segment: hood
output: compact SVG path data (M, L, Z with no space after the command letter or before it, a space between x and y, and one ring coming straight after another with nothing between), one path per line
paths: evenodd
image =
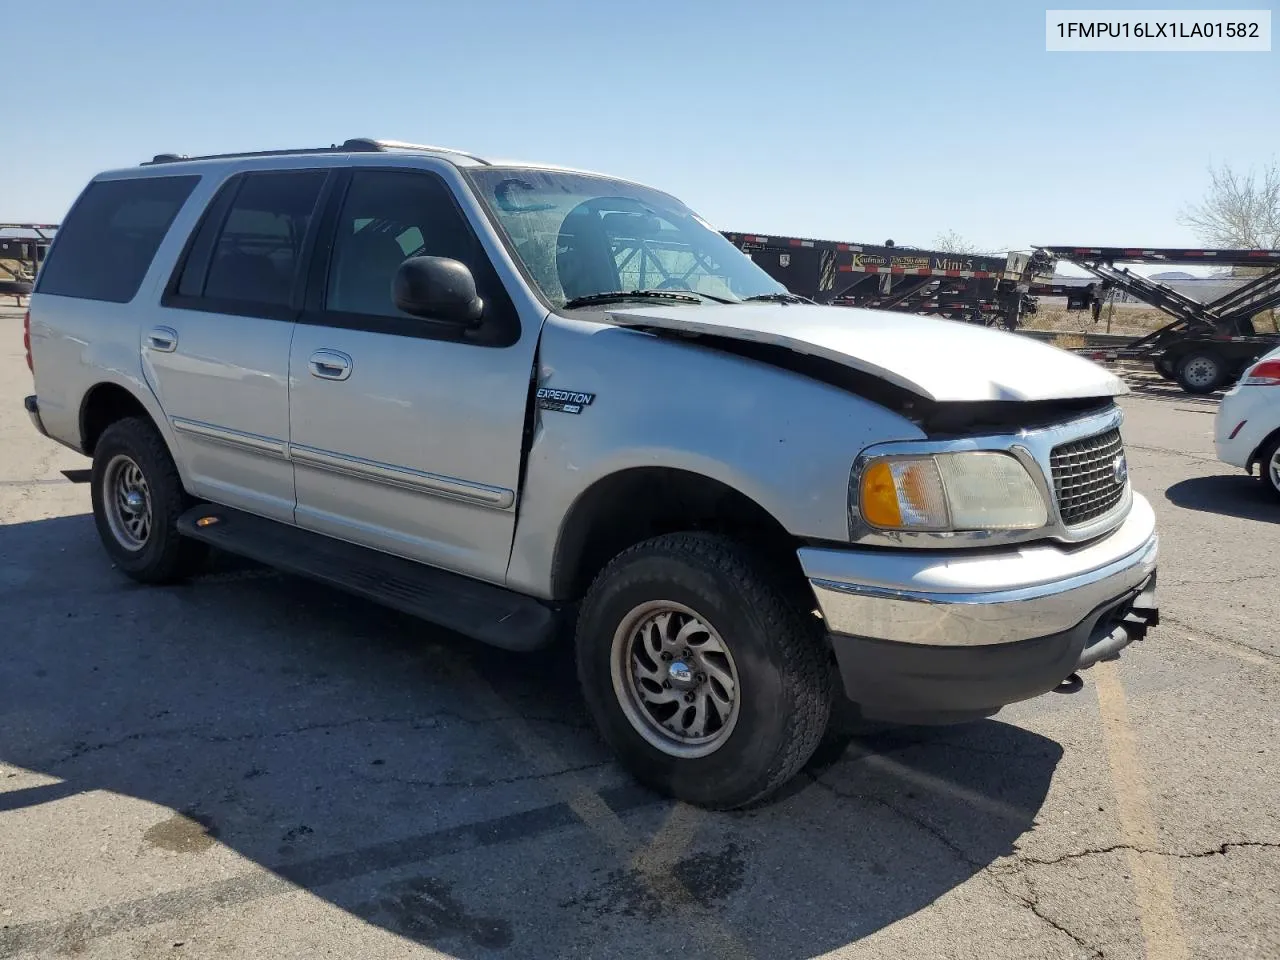
M1123 381L1098 364L1061 349L1013 333L959 322L904 313L817 305L759 303L726 305L705 303L698 306L648 306L610 310L606 319L617 326L654 329L767 344L832 361L878 378L935 402L1016 401L1062 400L1116 396L1129 392Z

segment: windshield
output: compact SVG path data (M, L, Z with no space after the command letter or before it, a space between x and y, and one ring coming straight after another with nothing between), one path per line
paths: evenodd
M735 300L787 291L727 240L674 197L634 184L591 175L527 168L472 168L467 171L479 194L509 238L511 245L546 298L557 307L597 294L638 291L690 291L712 299Z

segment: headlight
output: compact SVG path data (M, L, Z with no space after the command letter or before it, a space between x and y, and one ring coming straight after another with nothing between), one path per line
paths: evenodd
M1018 460L1004 452L970 451L944 454L886 457L871 461L862 472L858 494L860 514L867 523L882 529L912 531L996 530L1036 529L1045 525L1048 518L1044 500L1028 472Z

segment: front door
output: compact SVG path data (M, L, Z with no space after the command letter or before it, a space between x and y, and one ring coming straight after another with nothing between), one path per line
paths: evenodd
M501 583L504 578L514 530L527 399L541 317L520 318L452 186L441 174L420 168L368 167L350 171L319 238L308 306L294 333L291 352L290 452L296 472L297 524L360 544ZM447 256L464 262L473 272L486 309L477 329L461 335L397 310L392 301L392 280L401 261L415 255Z
M301 303L305 243L328 171L313 169L243 173L229 179L206 211L156 313L142 329L142 353L145 372L173 428L180 461L186 465L193 494L266 516L292 522L294 503L293 468L287 457L289 344Z

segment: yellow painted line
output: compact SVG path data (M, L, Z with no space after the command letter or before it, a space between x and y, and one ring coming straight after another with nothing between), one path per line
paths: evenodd
M703 813L699 809L678 801L669 812L662 825L646 847L637 852L632 861L633 866L642 873L655 874L670 870L678 860L682 851L688 849L695 837Z
M552 787L586 826L623 863L632 866L650 893L677 917L692 939L700 943L700 955L726 960L749 960L756 955L730 932L712 911L698 903L672 870L679 853L678 842L691 839L697 824L698 810L678 803L650 844L642 844L597 793L582 783L581 775L566 774L551 781ZM490 683L469 667L456 661L451 666L464 674L468 688L476 691L492 715L506 718L499 727L538 773L554 774L570 766L514 709Z
M1125 692L1113 662L1104 661L1095 666L1096 690L1102 722L1102 734L1117 802L1122 837L1135 892L1147 960L1189 960L1190 955L1176 907L1172 878L1165 858L1154 852L1158 845L1158 836L1147 787L1139 760L1134 732L1129 720Z

